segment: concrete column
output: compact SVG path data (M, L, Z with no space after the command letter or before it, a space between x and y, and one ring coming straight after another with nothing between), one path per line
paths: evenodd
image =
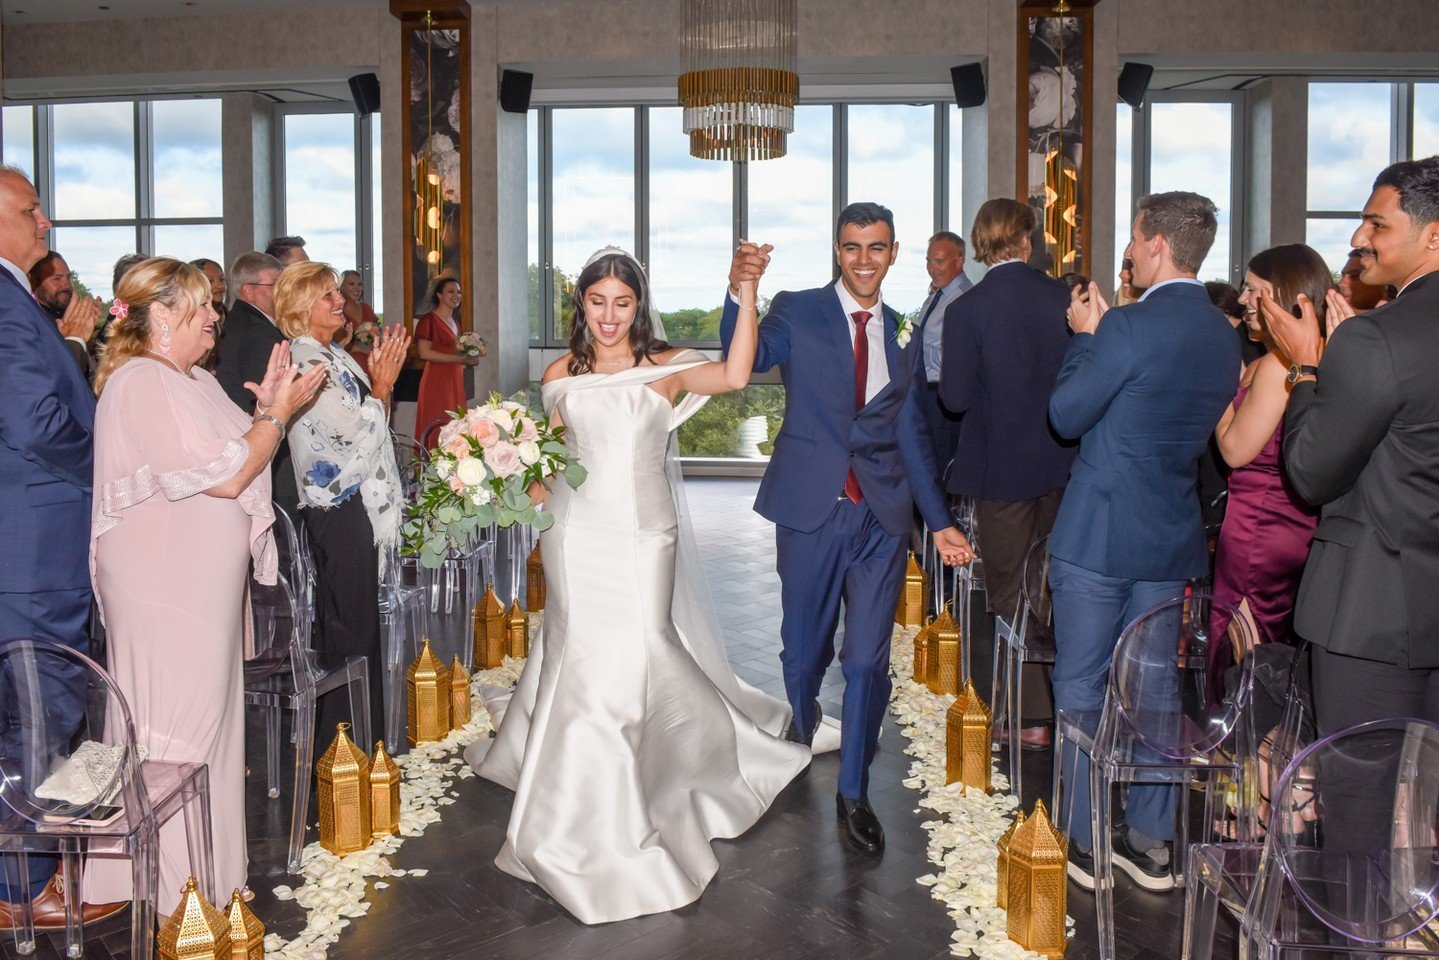
M274 234L274 183L271 109L266 99L249 93L229 93L221 96L222 194L225 270L240 254L262 247Z
M497 116L497 137L495 155L497 195L495 199L496 237L491 247L496 255L497 308L494 314L497 329L490 342L500 348L491 353L498 366L495 376L500 392L509 394L524 388L529 379L528 349L529 343L527 239L527 173L532 160L527 153L527 115L500 111L497 103L491 106Z
M381 177L381 232L373 240L383 250L383 304L374 305L387 323L408 322L413 319L413 304L405 303L404 276L408 265L404 254L406 233L409 227L408 161L403 148L402 104L409 95L408 78L402 74L402 42L400 21L384 10L376 14L379 18L378 71L381 87L381 110L379 118L382 148L376 175Z
M986 129L975 137L976 143L987 143L988 150L987 175L987 197L1018 197L1016 180L1018 140L1017 117L1017 45L1018 14L1014 0L991 0L988 4L987 110ZM965 134L966 153L970 140L970 129L966 125ZM978 209L976 205L965 209Z
M1090 226L1090 249L1084 271L1095 280L1106 295L1111 295L1117 279L1113 274L1115 234L1117 84L1120 58L1118 52L1119 7L1108 3L1100 3L1095 7L1093 16L1092 109L1091 140L1084 151L1084 162L1089 165L1091 194L1087 208Z
M466 199L471 219L472 251L472 275L467 285L466 299L473 327L489 344L488 354L474 369L474 393L481 398L494 389L508 394L524 385L502 375L502 371L524 370L528 345L527 327L521 306L521 320L527 332L521 342L509 336L501 318L500 275L501 256L498 205L511 185L501 183L499 162L498 80L499 70L497 55L498 11L492 6L475 6L471 15L470 135L471 153L471 176ZM521 231L517 251L503 251L504 257L518 256L523 268L525 237ZM523 204L525 188L522 161L518 203ZM516 117L520 122L520 151L524 149L523 117Z
M1278 244L1303 242L1305 238L1308 91L1306 78L1285 76L1266 79L1247 89L1246 167L1249 186L1246 198L1246 225L1242 257L1245 261L1256 252Z

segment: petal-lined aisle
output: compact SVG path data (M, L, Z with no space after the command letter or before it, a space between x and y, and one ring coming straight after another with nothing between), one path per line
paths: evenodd
M946 783L946 714L955 697L936 694L913 680L913 639L919 628L896 626L892 639L891 666L894 681L891 708L908 742L904 752L915 759L904 785L923 794L918 806L940 816L923 824L930 834L927 855L937 872L919 878L918 883L931 887L933 898L944 903L957 928L952 937L952 952L957 956L1001 960L1039 960L1041 955L1024 949L1009 939L1006 930L1006 911L996 906L997 841L1011 823L1019 806L1018 799L1007 793L1009 779L996 769L992 771L992 792L985 794Z

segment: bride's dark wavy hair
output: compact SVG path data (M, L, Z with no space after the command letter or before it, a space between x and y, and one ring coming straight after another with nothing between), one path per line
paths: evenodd
M570 359L567 370L571 376L593 372L595 353L586 322L583 300L589 288L606 277L615 277L634 291L636 298L635 314L629 330L629 337L636 365L670 348L669 344L657 336L652 320L649 290L646 277L636 262L625 254L609 253L601 256L585 267L576 280L572 300L574 318L569 339Z

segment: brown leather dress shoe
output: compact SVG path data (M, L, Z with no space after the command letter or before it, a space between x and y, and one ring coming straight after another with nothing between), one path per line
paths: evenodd
M36 930L62 930L65 926L64 896L61 876L57 873L33 901L34 926ZM101 904L82 904L82 922L87 925L101 921L118 913L129 905L129 901ZM9 931L21 926L21 904L0 901L0 930Z
M1020 745L1022 750L1031 751L1040 751L1050 748L1052 742L1050 729L1047 724L1020 728ZM1008 730L1004 729L1000 736L1001 742L1007 744L1009 740Z

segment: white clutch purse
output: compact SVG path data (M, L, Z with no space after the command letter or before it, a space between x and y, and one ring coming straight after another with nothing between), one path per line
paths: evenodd
M48 776L35 791L37 798L57 801L77 806L108 803L118 793L120 786L119 767L123 754L123 747L94 741L85 741ZM137 752L141 763L148 757L148 749L139 745Z

